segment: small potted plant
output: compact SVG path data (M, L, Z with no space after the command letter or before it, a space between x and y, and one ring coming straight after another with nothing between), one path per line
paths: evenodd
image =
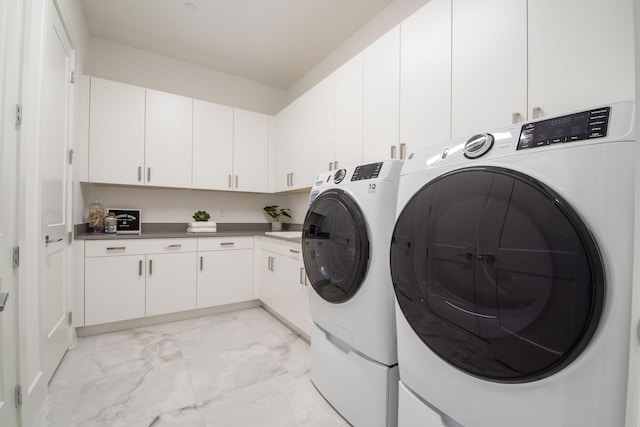
M264 211L274 220L271 225L272 227L272 231L280 231L282 228L282 223L280 222L280 218L283 217L291 218L291 215L289 213L290 209L286 208L281 208L277 205L270 205L264 207Z

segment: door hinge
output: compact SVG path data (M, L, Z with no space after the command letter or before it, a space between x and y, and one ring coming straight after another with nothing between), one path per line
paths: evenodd
M20 251L19 247L14 247L12 251L13 261L13 267L16 268L20 266Z
M71 71L69 77L69 81L71 84L75 83L75 72L73 71Z
M18 408L22 406L22 389L21 385L16 385L15 388L15 404L16 408Z
M22 104L16 104L15 121L15 125L17 126L21 126L22 118L23 108Z
M71 310L69 313L68 311L68 325L72 325L73 318Z
M70 164L70 166L73 162L73 157L74 151L73 149L69 149L68 152L68 164Z

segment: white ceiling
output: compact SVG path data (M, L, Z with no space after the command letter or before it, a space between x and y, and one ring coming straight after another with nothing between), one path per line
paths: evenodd
M93 36L161 54L282 89L286 90L393 0L81 0L89 32Z

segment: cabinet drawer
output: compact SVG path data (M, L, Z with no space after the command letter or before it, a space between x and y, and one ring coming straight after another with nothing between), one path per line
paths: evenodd
M284 241L280 239L276 239L265 237L261 237L260 241L260 245L261 249L292 258L298 260L302 260L302 247L300 243L296 242L290 242Z
M198 251L230 250L243 249L253 249L253 236L239 236L237 237L205 237L197 239L197 247Z
M190 238L184 238L180 239L144 239L136 240L132 239L91 241L85 241L85 257L121 256L124 255L137 255L163 253L190 252L195 252L197 248L196 239Z

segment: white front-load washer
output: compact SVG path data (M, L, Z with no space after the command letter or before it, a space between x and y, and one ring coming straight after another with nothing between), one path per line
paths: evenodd
M388 160L324 173L317 178L311 192L309 208L304 221L302 244L305 269L313 290L309 296L312 322L311 347L311 380L322 395L348 422L357 427L395 426L397 422L397 399L398 373L395 328L394 298L389 268L389 249L391 234L394 225L398 180L402 165L401 160Z
M404 164L399 186L397 217L390 252L391 271L397 304L397 331L400 377L399 426L530 427L623 427L625 414L630 326L635 155L634 104L619 103L557 117L547 118L415 151Z

